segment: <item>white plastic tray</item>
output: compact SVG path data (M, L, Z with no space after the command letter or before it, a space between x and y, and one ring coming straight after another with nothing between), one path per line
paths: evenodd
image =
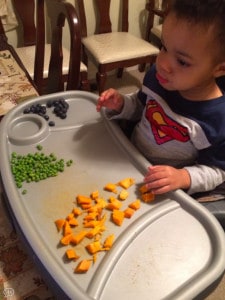
M148 299L192 299L206 289L223 274L225 267L225 239L223 230L213 215L206 209L184 193L179 191L158 198L151 204L142 203L140 208L130 220L125 220L124 224L120 227L107 222L107 231L115 234L117 240L109 252L100 254L96 263L86 274L74 274L73 269L77 263L66 263L64 257L66 247L59 247L59 234L54 223L56 219L67 216L73 207L76 194L88 194L97 188L105 198L107 193L102 190L104 185L109 182L117 182L126 177L133 177L137 184L141 183L146 169L149 163L129 142L116 123L107 121L96 111L95 104L97 96L87 92L65 92L37 98L27 103L22 103L8 113L3 119L0 125L0 164L2 180L7 202L18 229L22 234L33 255L48 277L54 282L57 292L62 290L63 296L59 299L85 299L108 300L121 299L125 300ZM42 144L45 154L54 152L58 158L71 159L75 162L59 176L35 183L24 184L28 194L22 195L21 190L16 187L11 173L9 160L12 151L25 155L30 152L35 152L38 144ZM43 104L50 100L55 100L62 97L67 100L70 106L67 119L62 120L49 113L50 117L57 124L53 127L49 127L46 121L35 115L23 115L24 108L37 103ZM129 189L131 201L136 197L136 185ZM88 241L83 240L82 247Z

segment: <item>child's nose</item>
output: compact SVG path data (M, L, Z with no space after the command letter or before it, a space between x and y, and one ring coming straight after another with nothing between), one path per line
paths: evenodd
M157 58L157 63L159 68L165 72L170 73L171 71L171 66L168 54L164 52L161 51L158 55Z

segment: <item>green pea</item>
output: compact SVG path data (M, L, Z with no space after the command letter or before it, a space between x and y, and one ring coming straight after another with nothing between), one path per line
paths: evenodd
M26 155L17 154L16 152L12 152L10 161L11 165L11 171L14 177L17 187L21 189L23 182L31 183L29 182L37 182L41 180L47 179L48 177L52 177L57 176L59 172L63 172L65 168L65 163L64 159L57 159L56 155L53 153L46 155L42 152L29 153ZM37 148L39 151L42 150L42 146L37 144ZM73 161L70 159L69 164ZM67 164L68 166L68 161Z

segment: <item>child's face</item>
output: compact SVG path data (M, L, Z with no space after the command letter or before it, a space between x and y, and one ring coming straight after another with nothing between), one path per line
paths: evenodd
M215 86L215 71L218 66L215 61L216 55L217 55L213 33L213 26L207 29L195 24L191 24L185 20L177 19L174 14L170 14L164 21L162 35L162 48L156 62L157 78L163 87L168 90L177 90L186 98L192 100L202 100L207 98L205 91L210 89L213 86Z

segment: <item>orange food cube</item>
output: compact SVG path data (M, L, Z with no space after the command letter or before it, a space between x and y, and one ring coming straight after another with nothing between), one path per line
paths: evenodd
M148 192L148 187L147 189L146 185L142 185L139 189L139 190L142 194Z
M76 217L82 214L81 210L78 208L74 208L73 211L74 216Z
M92 257L93 258L93 262L94 264L97 260L97 253L94 253Z
M128 191L124 190L122 190L119 195L119 199L122 200L126 200L129 195Z
M66 251L66 255L68 259L74 259L75 260L79 258L79 257L76 253L74 249L67 249Z
M99 213L96 211L94 212L87 212L89 213L85 216L84 216L83 220L87 221L94 220L97 218Z
M91 194L91 198L94 200L98 198L99 196L99 192L97 189L95 192L94 190Z
M122 203L117 199L112 197L109 199L110 203L105 207L108 209L112 210L116 209L120 209L122 205Z
M108 203L104 200L106 199L100 198L96 200L96 205L95 206L99 208L105 208L107 204Z
M67 217L66 219L69 221L70 220L74 217L74 214L72 213L70 213Z
M116 185L112 183L109 183L105 185L104 189L111 192L116 193L117 193L117 189Z
M142 194L142 196L141 197L144 202L148 203L154 200L155 199L155 195L150 192Z
M76 273L86 273L89 269L91 265L91 260L87 260L85 259L81 261L77 266L74 271Z
M138 210L140 208L141 204L140 200L138 199L133 202L129 204L129 207L135 210Z
M96 220L93 220L89 221L83 223L85 224L83 224L85 228L93 228L99 225L100 225L100 221Z
M112 234L108 236L105 240L103 244L104 251L105 250L107 249L108 250L112 247L114 240L115 237L114 234Z
M81 205L85 204L89 204L89 206L92 202L92 199L89 197L81 195L78 195L77 198L77 202L79 205L83 204Z
M129 207L124 210L124 214L125 218L131 218L133 215L135 211L133 208Z
M69 234L61 238L60 242L62 243L60 244L67 245L71 242L71 240L73 235L71 234Z
M84 203L85 204L80 204L80 206L81 206L83 210L87 210L91 208L92 206L92 204L88 204Z
M86 231L80 231L78 234L74 235L72 235L70 242L73 244L77 245L78 244L84 239L87 233Z
M63 227L66 221L63 219L58 219L55 221L55 225L56 225L58 231L60 231Z
M114 210L112 213L112 219L115 224L119 226L121 226L123 222L124 218L124 212L119 210Z
M67 220L64 224L63 231L63 235L65 236L72 233L72 230L68 221Z
M68 222L70 226L78 226L79 224L77 219L75 218L73 218L68 221Z
M105 232L105 227L103 226L97 226L94 228L88 232L87 231L86 237L88 238L92 238L98 234L101 234L104 230Z
M96 241L92 243L91 243L86 246L86 248L90 254L93 254L98 252L102 250L102 246L100 242L101 241Z
M133 178L126 178L118 182L118 185L125 189L127 189L136 182L135 181Z

